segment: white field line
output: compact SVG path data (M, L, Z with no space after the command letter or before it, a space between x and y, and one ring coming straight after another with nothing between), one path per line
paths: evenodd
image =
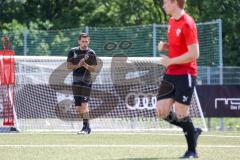
M102 135L106 134L119 135L152 135L167 136L183 136L183 133L161 133L153 132L155 133L151 132L153 133L149 132L151 133L144 132L140 133L135 132L137 133L104 133L98 132L97 134L96 132L96 136L98 134L104 134ZM212 134L208 134L204 133L199 136L204 137L210 137L225 138L240 138L240 136L230 135L223 135L215 134L217 135ZM73 134L75 134L74 132Z
M75 144L77 145L71 144L67 145L55 144L50 145L38 144L34 145L22 144L11 144L7 145L0 145L0 148L5 148L3 147L12 148L46 148L44 147L51 148L84 148L88 147L93 148L100 148L98 147L105 148L113 148L111 147L118 148L157 148L165 148L169 147L180 148L184 148L187 146L185 145L148 145L116 145L112 144L106 145L108 144L104 145L98 144L84 145L78 144L80 145ZM205 148L240 148L240 145L198 145L198 147Z
M139 132L134 133L114 132L96 132L87 136L96 135L151 135L168 136L183 136L183 134L181 133L151 133L143 132L137 133ZM77 133L75 132L64 132L59 133L57 132L26 132L24 133L1 133L0 136L3 135L21 135L73 135ZM240 136L232 135L223 135L215 134L217 135L212 134L208 134L204 133L203 134L199 136L204 137L208 137L225 138L240 138Z

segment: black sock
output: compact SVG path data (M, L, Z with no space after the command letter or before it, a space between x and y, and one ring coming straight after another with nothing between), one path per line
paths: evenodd
M83 127L85 128L89 128L89 120L87 119L83 119Z
M168 116L165 118L163 119L165 120L171 124L175 125L182 128L182 126L180 125L182 125L178 120L175 113L174 112L170 112Z
M196 149L195 145L196 147L195 134L195 129L190 117L186 117L181 119L180 118L179 123L181 123L182 128L186 138L188 146L188 151L196 152Z
M83 125L85 128L89 128L89 112L85 112L84 114L83 112Z

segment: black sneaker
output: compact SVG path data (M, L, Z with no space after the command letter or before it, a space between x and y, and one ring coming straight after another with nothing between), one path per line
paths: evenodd
M90 134L91 132L91 128L89 127L83 127L82 130L77 133L78 134L85 134L83 135L87 134Z
M186 151L184 155L181 157L179 158L181 159L194 158L198 158L198 156L197 152L187 151Z
M197 145L197 143L199 135L202 133L202 129L200 128L196 128L195 131L195 138L196 144L195 148Z

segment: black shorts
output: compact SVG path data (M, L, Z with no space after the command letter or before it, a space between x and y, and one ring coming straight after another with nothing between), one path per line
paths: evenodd
M73 94L75 102L75 106L81 106L81 103L84 103L89 101L90 100L90 96L91 92L92 84L87 82L73 82L72 88L73 92Z
M188 75L164 75L163 80L167 81L173 84L174 86L174 87L173 91L166 95L162 95L162 97L159 93L157 96L157 100L165 99L170 98L174 99L175 101L180 103L183 104L190 105L192 96L193 94L196 83L196 78L197 77L186 74ZM160 94L160 91L159 92Z

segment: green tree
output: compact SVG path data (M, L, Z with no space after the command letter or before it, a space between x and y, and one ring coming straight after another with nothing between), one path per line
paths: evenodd
M62 0L2 0L0 3L0 29L1 33L4 33L16 30L18 36L14 35L17 42L15 46L22 45L22 40L17 40L17 38L22 38L20 32L24 30L42 30L42 31L84 27L84 26L101 27L131 26L138 25L146 25L155 23L159 24L167 22L167 17L164 12L162 7L163 3L163 0L101 0L68 0L70 1ZM209 21L215 19L222 19L223 25L223 49L224 65L240 65L240 57L238 56L240 52L240 32L237 31L240 26L240 20L239 16L240 0L226 0L222 1L208 0L187 0L186 10L195 18L197 22ZM58 33L51 42L44 42L40 40L34 39L35 42L41 42L41 46L39 50L43 49L44 50L51 49L53 44L61 44L67 41L65 38L61 42L62 33Z
M240 65L240 56L239 58L240 50L240 32L238 32L238 30L240 26L240 17L239 19L240 12L239 7L240 9L240 0L228 0L220 1L210 0L206 1L198 0L189 0L188 3L188 7L187 9L196 17L198 21L202 22L203 21L208 21L214 19L218 19L218 18L222 19L223 33L223 49L224 65Z

